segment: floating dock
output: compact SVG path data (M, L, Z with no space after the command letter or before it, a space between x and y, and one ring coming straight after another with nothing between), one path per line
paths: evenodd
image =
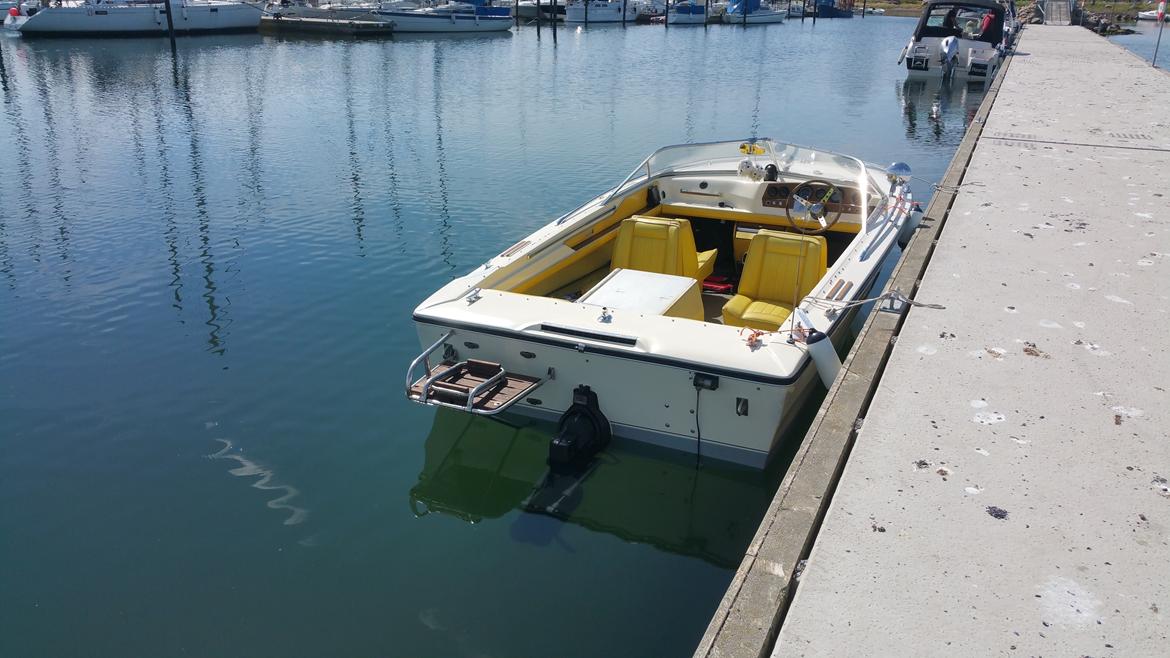
M262 16L259 29L263 32L328 34L350 36L388 36L393 33L394 23L386 21L329 19L325 18Z
M1170 76L1082 27L1031 26L994 82L926 215L927 220L886 286L943 308L889 309L873 313L808 432L695 656L1045 655L1162 656L1170 640L1170 417L1170 288L1170 193L1164 181L1170 166Z

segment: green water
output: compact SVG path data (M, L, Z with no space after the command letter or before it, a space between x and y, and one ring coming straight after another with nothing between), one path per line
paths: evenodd
M743 471L615 445L580 482L541 482L547 427L481 424L406 403L401 392L404 369L418 347L409 312L429 292L620 179L649 151L668 143L761 135L848 152L880 162L905 159L926 180L939 180L981 95L978 90L907 85L895 59L914 21L872 18L751 28L633 26L537 33L528 27L500 37L339 41L242 36L181 39L177 60L160 40L0 42L0 656L681 656L692 652L784 470Z

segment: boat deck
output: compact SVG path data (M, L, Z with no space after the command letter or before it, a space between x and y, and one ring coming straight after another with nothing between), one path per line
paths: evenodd
M1166 565L1170 563L1170 354L1165 349L1170 273L1170 199L1163 177L1170 164L1170 131L1157 110L1170 104L1170 77L1086 29L1030 26L1023 34L916 297L946 309L911 308L850 455L779 633L773 656L812 655L1165 655L1170 627Z

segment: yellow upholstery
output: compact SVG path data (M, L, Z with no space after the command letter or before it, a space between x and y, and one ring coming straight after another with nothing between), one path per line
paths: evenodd
M634 216L622 221L614 245L611 269L629 269L694 278L701 281L711 275L714 267L717 249L697 253L693 235L689 221L681 219Z
M774 231L760 230L750 243L737 294L722 309L724 324L767 330L776 330L788 318L796 304L811 291L823 276L827 268L827 244L823 236L810 236Z

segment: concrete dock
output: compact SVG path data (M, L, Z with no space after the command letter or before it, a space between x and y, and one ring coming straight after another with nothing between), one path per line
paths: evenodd
M695 655L702 656L1000 655L1163 656L1170 646L1170 358L1170 193L1164 180L1170 167L1170 76L1080 27L1029 26L983 107L928 213L928 227L913 242L892 283L911 287L916 301L946 306L874 314L829 395Z

